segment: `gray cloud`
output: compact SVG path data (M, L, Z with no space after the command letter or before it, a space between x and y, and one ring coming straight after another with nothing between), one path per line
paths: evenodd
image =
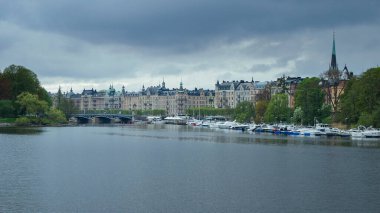
M350 25L379 23L378 10L380 2L374 0L358 1L347 1L343 2L327 0L309 2L290 0L286 1L270 0L263 0L249 1L245 0L229 1L218 1L214 0L202 1L169 0L153 1L148 0L132 1L113 0L107 1L51 1L47 0L37 1L16 1L12 4L8 3L0 12L8 19L24 26L61 33L88 41L106 43L112 42L142 46L158 46L171 47L181 51L185 51L199 48L206 43L217 38L239 39L256 35L269 34L293 31L306 28L331 28Z
M228 78L234 80L253 77L259 80L272 80L282 74L306 76L317 75L328 67L331 50L332 30L337 32L338 63L342 66L347 63L354 72L359 73L366 69L379 63L377 56L380 49L379 29L380 19L378 15L379 1L375 0L355 1L351 0L343 2L329 0L313 1L289 0L285 1L273 0L244 0L228 1L206 0L164 0L156 1L146 0L132 1L118 0L102 1L42 0L36 1L20 0L6 1L0 0L0 67L4 68L10 64L19 64L27 66L36 71L38 75L54 80L46 80L45 85L57 84L59 80L83 82L90 78L94 85L110 84L102 81L124 80L125 84L139 88L142 83L159 82L163 77L176 86L180 77L191 79L189 86L211 88L217 79ZM190 75L195 74L202 77L195 78Z

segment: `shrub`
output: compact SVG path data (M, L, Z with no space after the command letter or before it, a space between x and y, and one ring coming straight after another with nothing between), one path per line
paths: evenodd
M25 117L20 117L16 119L16 122L15 120L16 125L21 126L25 126L30 125L31 122L29 118Z

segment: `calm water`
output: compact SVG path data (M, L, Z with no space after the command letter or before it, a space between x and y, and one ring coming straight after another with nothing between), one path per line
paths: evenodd
M71 127L32 129L23 131L12 129L0 130L0 212L380 212L380 141L358 141L314 138L276 137L269 135L252 135L235 132L228 133L223 131L179 126L152 126L143 127L129 126L99 127Z

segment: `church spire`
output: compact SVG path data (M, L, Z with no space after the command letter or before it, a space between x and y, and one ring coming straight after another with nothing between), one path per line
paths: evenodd
M332 70L338 70L337 62L336 57L335 39L335 31L333 34L333 41L332 54L330 68Z
M165 89L165 82L164 77L162 83L162 88Z

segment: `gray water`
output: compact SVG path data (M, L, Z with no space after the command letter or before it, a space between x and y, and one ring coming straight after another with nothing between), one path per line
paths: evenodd
M265 135L256 135L180 126L150 126L55 127L21 130L10 129L0 130L0 212L380 212L380 141L354 141L347 139L308 138Z

